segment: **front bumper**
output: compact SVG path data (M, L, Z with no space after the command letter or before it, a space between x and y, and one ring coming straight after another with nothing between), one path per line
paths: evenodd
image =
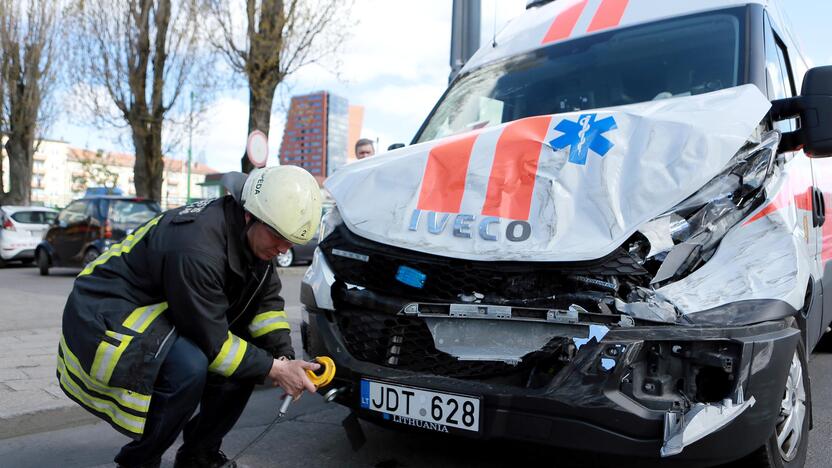
M330 355L339 370L332 388L346 387L336 401L352 409L362 418L387 425L383 414L360 408L360 379L367 378L436 391L481 397L481 429L477 434L463 432L459 435L487 439L511 439L573 449L636 457L659 458L664 443L665 419L672 407L663 408L664 400L645 391L647 383L654 382L666 396L677 392L678 381L652 380L640 374L664 370L661 358L645 364L645 356L652 356L655 346L684 349L702 345L731 348L736 356L732 363L731 393L741 392L745 401L753 397L755 403L722 428L684 448L682 452L666 459L679 465L702 466L721 463L743 457L762 445L771 434L779 411L785 379L800 333L791 326L791 318L744 327L642 327L610 330L600 342L589 341L545 386L537 388L510 385L464 375L451 377L398 368L387 364L356 359L355 344L346 342L337 319L339 312L307 308L302 326L304 349L311 356ZM602 359L608 362L614 349L614 366L601 365ZM704 395L717 405L719 397ZM703 385L707 384L707 373L703 377Z

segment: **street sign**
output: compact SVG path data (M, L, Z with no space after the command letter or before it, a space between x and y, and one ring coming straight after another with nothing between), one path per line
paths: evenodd
M258 168L265 167L268 157L268 138L261 130L253 130L248 137L246 150L247 156L252 165Z

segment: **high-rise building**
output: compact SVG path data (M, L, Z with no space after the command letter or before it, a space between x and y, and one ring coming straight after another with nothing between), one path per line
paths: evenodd
M348 155L349 105L346 99L324 91L292 97L280 148L279 155L280 163L301 166L314 175L320 177L327 177L340 167L347 163Z

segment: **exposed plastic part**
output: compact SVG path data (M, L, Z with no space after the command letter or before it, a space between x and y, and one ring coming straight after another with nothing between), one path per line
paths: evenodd
M589 334L587 338L577 336L573 337L573 341L575 345L578 350L583 346L589 343L593 339L595 339L596 343L601 341L608 332L609 330L606 326L600 325L589 325Z
M741 385L735 394L735 401L726 398L722 403L711 404L697 403L686 412L669 411L665 414L664 443L660 451L661 457L668 457L681 453L685 447L721 429L739 416L746 410L755 404L754 396L745 401Z
M452 304L430 303L409 303L402 308L401 312L405 315L426 318L480 319L499 320L526 321L561 324L577 324L580 319L580 315L589 313L580 306L572 305L567 310L517 307L480 304Z
M312 263L306 272L303 279L303 283L311 287L312 289L316 307L320 309L335 310L334 304L332 300L331 289L335 281L334 273L333 273L320 249L316 249L313 255Z
M603 333L590 331L594 325L589 327L578 325L553 325L542 323L501 320L477 320L434 318L424 318L433 337L435 347L439 350L452 355L463 361L498 361L517 366L525 355L542 348L555 337L573 338L588 341L585 337L603 336L606 332L605 326Z
M652 296L646 301L626 303L620 299L616 299L615 304L617 310L633 318L653 322L662 322L671 323L676 322L678 314L675 307L670 303L665 301L661 301Z

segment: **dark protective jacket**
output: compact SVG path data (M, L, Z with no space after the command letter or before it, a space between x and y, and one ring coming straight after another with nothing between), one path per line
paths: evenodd
M136 438L142 435L156 376L170 346L178 335L189 338L205 353L210 363L208 371L233 379L265 379L276 356L293 356L283 298L279 296L281 285L273 262L261 261L252 255L245 238L244 211L231 196L168 211L147 222L85 267L77 278L64 310L57 371L60 386L69 397L126 435Z

